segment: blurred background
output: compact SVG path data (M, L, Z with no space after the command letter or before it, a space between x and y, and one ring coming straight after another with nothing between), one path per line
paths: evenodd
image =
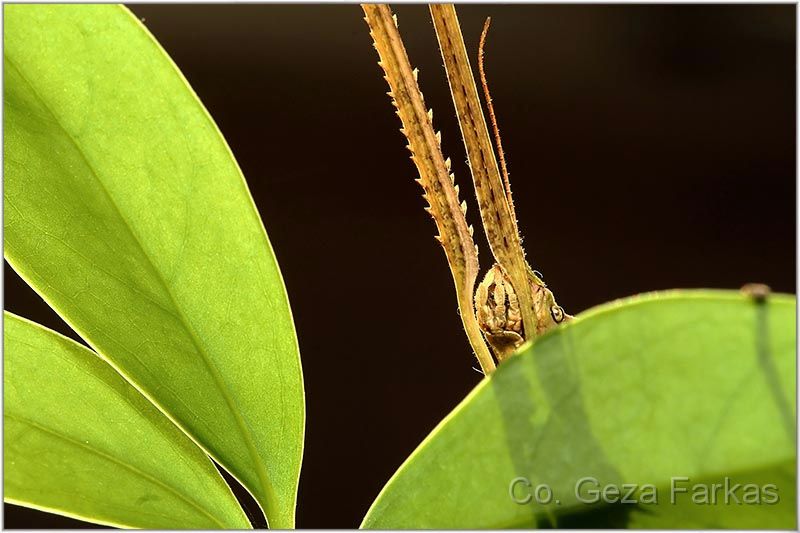
M460 5L461 26L474 64L484 17L493 16L486 52L486 67L509 165L519 223L532 266L542 272L561 305L572 314L616 298L652 290L705 287L736 289L747 282L763 282L778 291L795 293L795 7L791 5L569 5ZM356 528L375 496L404 459L481 378L459 320L452 279L422 198L370 39L358 5L135 5L130 5L178 65L219 126L243 170L274 247L288 289L300 343L307 399L307 433L297 512L297 527ZM420 69L420 84L469 209L467 218L475 225L484 269L492 264L481 230L464 151L428 10L421 4L395 7L411 62ZM75 338L69 328L5 265L5 308ZM88 524L6 504L5 527L80 527Z

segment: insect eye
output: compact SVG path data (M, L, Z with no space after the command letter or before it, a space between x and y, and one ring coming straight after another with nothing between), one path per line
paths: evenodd
M553 305L550 309L553 320L557 323L561 323L564 318L564 312L562 308L557 305Z

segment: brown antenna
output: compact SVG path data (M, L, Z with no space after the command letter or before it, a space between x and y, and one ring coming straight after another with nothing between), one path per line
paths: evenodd
M482 87L487 105L497 147L498 157L502 173L507 200L510 208L515 229L517 225L516 215L510 187L510 182L498 125L491 98L484 67L484 51L485 43L491 21L491 17L487 17L480 39L479 44L478 64Z

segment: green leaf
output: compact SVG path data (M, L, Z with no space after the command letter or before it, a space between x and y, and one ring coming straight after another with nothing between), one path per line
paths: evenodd
M374 528L488 528L550 526L573 527L794 528L796 520L795 485L795 299L777 294L763 304L737 293L709 291L677 291L642 296L601 306L536 341L484 380L424 441L388 483L370 509L362 526ZM779 504L737 504L717 490L718 504L692 504L695 484L723 483L726 476L743 487L733 493L743 500L745 483L776 484ZM596 477L600 486L638 484L640 504L591 505L577 500L574 487L583 478ZM522 501L540 484L547 484L554 495L551 504L516 504L508 491L516 477L528 478L531 489L522 480L513 485L515 499ZM592 501L594 484L582 484L580 498ZM643 493L645 483L657 488L657 505ZM683 476L689 481L674 480L676 504L670 504L670 479ZM547 492L541 488L540 501L547 501Z
M296 338L283 282L264 229L240 171L219 131L174 64L135 17L121 5L4 5L5 255L12 267L96 350L253 493L273 528L292 528L304 435L304 393Z
M230 490L205 454L161 413L93 352L50 330L6 312L4 318L4 495L6 501L108 525L151 529L182 528L192 529L249 528L249 523Z

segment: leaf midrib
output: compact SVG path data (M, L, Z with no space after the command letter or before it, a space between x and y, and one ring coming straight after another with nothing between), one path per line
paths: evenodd
M14 420L20 423L25 424L85 450L93 454L103 458L137 475L175 495L179 499L183 501L210 519L222 528L226 528L227 526L198 503L177 489L165 483L158 478L151 475L143 471L135 466L79 440L27 418L6 412L4 414L4 418Z
M113 207L125 227L146 260L146 264L164 290L176 312L176 316L189 334L192 342L210 374L234 419L250 455L263 489L266 507L264 511L268 521L270 513L266 509L278 510L274 490L264 463L255 446L251 430L239 411L235 407L235 402L230 393L229 388L203 348L194 329L166 283L161 273L155 265L128 221L123 215L119 207L72 134L62 123L58 116L39 93L33 84L5 50L4 58L8 65L15 69L23 81L27 83L32 93L52 117L55 123L64 133L81 157L105 196ZM168 417L185 433L193 440L196 439L172 417ZM149 396L148 397L161 411L166 410ZM85 339L99 353L103 353L89 340ZM224 462L209 451L224 467ZM65 321L71 324L67 317L61 316ZM202 448L199 442L195 442Z

